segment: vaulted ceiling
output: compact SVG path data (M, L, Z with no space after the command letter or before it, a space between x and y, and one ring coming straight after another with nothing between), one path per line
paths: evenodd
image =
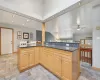
M34 28L40 30L41 30L41 27L42 23L32 19L27 18L27 17L14 14L6 11L0 10L0 27L5 27L5 24L6 25L10 25L14 27L15 26L23 27ZM4 26L2 26L3 24Z
M45 20L49 18L55 14L56 14L67 8L76 3L80 1L81 0L0 0L0 5L3 10L7 10L13 12L15 11L16 12L19 14L23 14L30 17L34 18L41 21Z
M42 23L40 22L46 22L46 30L50 32L56 34L54 33L58 32L59 29L59 34L66 36L65 34L67 33L64 33L69 31L69 33L72 32L79 34L82 33L92 32L91 21L90 23L91 15L91 3L86 5L83 5L93 0L0 0L0 24L8 24L22 26L22 27L35 28L39 30L41 30L41 27ZM86 28L80 31L77 31L75 28L73 31L73 27L77 28L76 23L77 25L77 16L78 18L79 14L80 11L81 24L82 26L86 26ZM81 7L79 6L79 2L81 1ZM58 29L55 28L57 27ZM54 32L51 32L52 31Z

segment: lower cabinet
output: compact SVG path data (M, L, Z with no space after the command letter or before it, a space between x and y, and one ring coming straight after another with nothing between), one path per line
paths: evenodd
M43 52L41 53L40 54L40 63L46 67L47 67L47 61L48 63L47 59L47 55Z
M20 71L22 71L26 69L35 65L35 56L34 49L25 49L27 50L21 49L23 50L19 50L19 55L18 53L19 57L19 61L18 62Z
M34 51L33 53L29 53L29 65L30 67L35 65L35 56Z
M34 53L35 57L35 65L38 64L39 64L40 59L39 61L40 55L40 48L39 47L35 47L35 55Z
M60 80L76 80L78 79L74 79L73 76L74 75L73 72L75 73L78 78L78 73L80 73L72 69L74 68L72 67L76 68L80 64L76 63L74 67L73 64L74 60L73 62L73 56L72 52L69 52L55 49L43 47L33 47L35 48L26 49L28 48L24 49L20 49L19 54L19 60L18 58L19 62L19 67L20 71L23 70L24 70L35 65L40 63L41 64L56 75L62 79ZM75 54L74 52L74 56L75 58ZM77 56L77 51L76 54Z
M40 61L42 65L43 65L52 72L56 74L57 76L61 77L61 56L57 55L57 53L55 54L53 50L52 52L51 48L49 52L47 48L46 50L44 47L43 52L40 57Z
M24 69L28 68L29 64L28 60L29 58L28 54L29 55L28 53L23 53L21 54L20 55L20 56L19 60L20 58L19 67L20 70L24 70Z
M58 55L54 53L53 58L53 63L52 61L53 67L53 71L57 76L61 77L61 57Z
M62 58L62 79L65 80L72 80L72 64L71 60L70 60L66 58Z
M47 57L48 61L47 66L49 70L53 72L53 65L54 67L53 60L54 62L53 58L53 54L51 53L46 54L49 56Z

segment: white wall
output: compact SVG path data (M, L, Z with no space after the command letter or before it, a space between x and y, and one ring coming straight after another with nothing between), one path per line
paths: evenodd
M33 32L33 40L36 40L36 30L42 30L42 23L41 22L37 22L37 21L26 18L18 15L15 15L11 13L1 10L0 11L0 27L4 27L13 28L14 30L14 52L18 51L17 50L17 47L20 41L21 40L17 40L17 31L27 32L31 33L29 32ZM29 20L28 22L26 21Z
M100 30L96 30L96 27L99 26L100 26L100 8L100 4L99 5L99 6L94 8L93 9L93 20L92 18L93 22L93 27L94 25L93 34L93 67L100 68ZM100 0L98 3L97 1L97 5L99 3L100 3Z
M38 22L34 20L21 16L13 14L12 13L1 10L0 11L0 23L4 23L8 24L17 25L30 28L35 28L39 30L41 30L42 23L40 22ZM14 17L13 18L13 16L14 16ZM28 20L30 21L27 21ZM13 22L12 23L12 21L13 21ZM23 26L23 24L24 24L24 25Z
M4 27L13 28L14 30L14 52L18 51L17 50L17 48L19 44L20 40L17 39L17 31L22 31L22 33L24 32L28 32L28 33L32 32L33 34L33 40L36 40L36 29L34 28L29 28L17 25L5 24L0 23L0 27ZM22 34L22 35L23 35L24 34ZM22 40L23 40L23 39L22 38Z
M57 31L58 32L58 36L61 38L72 38L73 36L73 34L84 34L84 32L86 36L87 35L91 33L92 33L91 17L92 16L91 11L92 13L92 3L87 3L89 4L86 4L82 6L79 8L77 8L71 11L66 13L66 14L60 16L46 23L46 30L51 32L53 35L57 35ZM79 31L77 31L77 19L80 18L80 23L81 27L87 27Z
M79 1L81 0L45 0L44 9L44 19L48 18L48 17L52 16L52 15L57 13L64 9L65 9Z
M29 16L31 16L38 19L42 20L43 10L43 0L0 0L0 5L6 8L8 8L15 11L25 14Z
M86 39L86 37L92 37L92 33L87 33L89 34L76 34L73 36L73 40L76 41L80 41L80 39Z
M75 40L79 40L80 38L91 37L92 35L93 39L93 67L100 68L100 30L96 30L96 26L100 26L100 0L95 0L92 2L82 6L80 9L80 15L81 25L86 25L84 26L88 28L83 29L85 30L78 31L76 30L77 31L73 30L75 31L73 32L77 34L72 38ZM61 35L65 35L65 38L67 33L63 31L65 31L65 29L69 29L71 27L76 24L77 16L79 12L77 9L75 10L71 12L69 12L64 15L62 15L62 16L52 20L46 23L47 31L49 31L54 34L54 32L57 32L58 30L58 34ZM98 5L97 7L93 7L97 5ZM93 36L92 34L93 31ZM76 35L79 34L81 35ZM86 34L83 34L84 33Z

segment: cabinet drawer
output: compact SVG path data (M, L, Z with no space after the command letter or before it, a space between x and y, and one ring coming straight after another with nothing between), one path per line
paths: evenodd
M34 50L22 50L21 53L30 53L34 52Z
M28 51L26 50L22 50L21 53L28 53Z

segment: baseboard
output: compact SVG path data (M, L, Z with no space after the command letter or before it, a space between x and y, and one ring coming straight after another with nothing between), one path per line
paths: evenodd
M95 71L100 71L100 68L92 67L92 69L97 70Z
M17 54L17 52L12 52L15 54Z

